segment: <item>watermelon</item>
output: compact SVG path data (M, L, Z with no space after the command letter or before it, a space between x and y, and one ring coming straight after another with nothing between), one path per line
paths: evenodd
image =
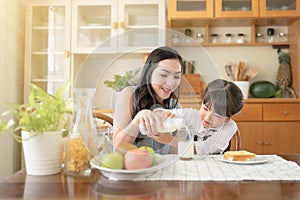
M263 80L264 81L260 81L254 82L250 85L249 92L252 97L257 98L269 98L273 97L276 93L276 86L271 82Z

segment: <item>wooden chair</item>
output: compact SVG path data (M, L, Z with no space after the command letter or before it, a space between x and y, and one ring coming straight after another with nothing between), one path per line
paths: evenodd
M112 127L113 125L113 118L110 116L104 113L103 110L94 110L94 116L97 118L109 123Z
M242 150L242 144L241 137L239 129L237 129L236 133L235 133L230 142L228 147L227 148L224 152L227 151L231 150L232 151Z

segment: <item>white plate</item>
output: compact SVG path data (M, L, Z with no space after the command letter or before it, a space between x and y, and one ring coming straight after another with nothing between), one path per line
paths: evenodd
M262 156L256 155L256 156L253 161L233 161L227 160L223 158L223 154L218 160L223 162L235 164L244 164L248 165L255 164L262 164L267 162L269 161Z
M165 155L156 154L156 157L157 165L154 166L149 168L133 170L127 170L123 169L121 170L111 169L103 167L102 168L100 162L102 154L93 158L90 162L90 163L92 167L97 169L106 177L111 180L132 180L140 176L146 177L147 176L151 176L149 175L153 174L159 170L175 162L178 158L179 157L175 154L171 154Z

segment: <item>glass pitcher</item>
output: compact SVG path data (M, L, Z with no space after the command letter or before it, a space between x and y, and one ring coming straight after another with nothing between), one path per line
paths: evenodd
M64 170L65 174L76 175L87 175L91 174L91 169L89 163L95 154L96 150L96 138L97 134L95 122L94 121L92 112L94 97L96 89L94 88L74 88L74 100L75 104L74 113L74 119L72 128L65 146L65 155Z

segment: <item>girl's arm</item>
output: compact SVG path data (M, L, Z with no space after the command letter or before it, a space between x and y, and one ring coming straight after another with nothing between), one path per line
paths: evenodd
M205 155L213 153L218 153L223 152L226 148L228 146L229 142L237 130L237 126L235 122L233 120L229 120L222 128L217 129L217 132L214 133L208 138L204 141L195 141L195 145L196 153L201 155ZM201 140L203 138L197 138Z

